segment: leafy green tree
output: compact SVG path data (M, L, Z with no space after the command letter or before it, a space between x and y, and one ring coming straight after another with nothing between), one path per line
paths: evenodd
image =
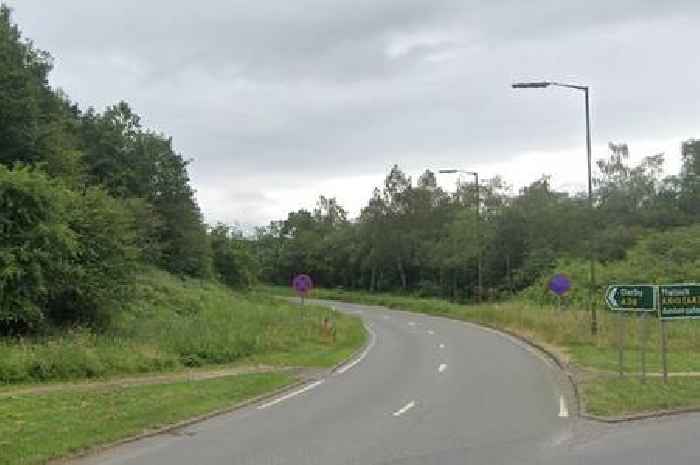
M250 288L257 280L257 264L252 253L250 241L244 239L241 233L224 224L219 224L210 230L210 234L213 254L213 265L215 273L219 280L228 285L235 288Z
M121 299L127 291L137 258L137 251L133 245L134 220L124 206L99 189L90 189L81 194L72 191L60 182L35 169L21 166L11 170L0 166L0 333L19 333L42 330L48 323L103 325L118 308Z

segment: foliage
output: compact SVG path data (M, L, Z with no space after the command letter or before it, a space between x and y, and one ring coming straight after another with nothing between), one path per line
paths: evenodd
M256 262L254 258L250 241L243 238L242 234L230 227L220 223L210 231L211 242L213 257L213 266L218 279L229 286L237 288L250 288L256 281L257 275Z
M596 265L596 279L597 285L595 289L596 303L600 308L605 307L602 297L605 286L615 283L643 283L664 284L680 282L700 282L700 225L676 228L663 232L652 232L647 234L628 250L624 259ZM566 274L573 281L573 288L567 295L566 300L575 305L584 306L587 298L589 275L589 263L581 259L562 259L557 261L551 272L541 276L533 285L522 293L523 297L530 302L547 305L553 304L556 299L547 289L547 284L554 272Z
M0 166L0 329L5 332L36 331L48 322L94 324L103 323L122 295L123 287L128 284L128 277L133 270L136 253L132 245L133 219L127 210L99 189L89 189L81 196L38 171L19 166L11 170Z
M662 232L677 229L682 236L684 227L700 222L696 205L700 204L697 171L700 142L689 140L683 144L683 168L677 176L663 177L664 154L646 156L638 165L631 165L628 145L610 143L608 157L598 160L591 206L586 195L555 191L548 176L543 176L514 195L499 176L477 186L459 181L455 192L451 196L438 187L434 173L426 170L415 184L395 164L386 176L383 187L374 189L367 204L356 221L337 221L330 228L320 216L301 211L289 214L287 219L258 230L256 248L262 280L274 284L287 284L295 273L306 272L321 286L407 293L419 291L421 295L447 297L457 301L492 299L526 290L527 297L542 303L550 299L543 286L554 270L570 270L575 276L574 300L579 300L587 272L586 262L592 255L606 273L615 267L610 263L622 261L641 238L653 231ZM680 275L666 266L655 279ZM481 259L483 290L478 287L478 265Z
M105 331L97 332L85 329L77 329L52 335L0 340L0 383L11 384L100 377L160 371L249 360L259 363L301 366L330 366L348 356L362 344L365 336L362 324L358 319L307 305L302 315L297 305L261 295L241 295L213 282L188 278L183 280L165 272L152 269L141 274L132 289L133 297ZM338 339L330 341L323 338L320 331L320 322L326 315L335 319Z

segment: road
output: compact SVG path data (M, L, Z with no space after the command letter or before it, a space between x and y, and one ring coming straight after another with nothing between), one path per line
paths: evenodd
M561 382L561 375L553 365L524 344L494 332L465 323L435 317L334 302L335 308L362 316L371 333L368 347L359 357L339 369L279 397L177 431L128 444L77 462L83 465L274 465L301 464L317 465L530 464L697 464L700 459L700 416L694 415L642 422L631 425L609 426L575 419L566 384Z

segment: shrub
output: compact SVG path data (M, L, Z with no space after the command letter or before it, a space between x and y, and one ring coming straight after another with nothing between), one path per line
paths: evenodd
M19 334L41 330L50 322L66 324L96 324L104 321L121 296L135 262L136 251L131 245L133 241L133 220L126 209L99 189L91 189L81 194L71 191L58 181L50 178L38 170L21 166L11 169L0 165L0 334Z

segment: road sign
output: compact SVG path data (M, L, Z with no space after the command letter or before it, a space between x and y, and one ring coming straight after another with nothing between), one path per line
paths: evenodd
M563 274L557 274L550 280L549 285L549 289L553 292L559 296L561 296L567 292L571 289L571 282L567 276Z
M609 310L620 312L657 312L658 291L658 287L653 285L610 285L606 291L606 300Z
M303 297L312 290L313 286L313 281L307 274L301 274L296 276L293 280L292 286L299 295Z
M700 319L700 284L674 284L660 286L660 317L663 319Z

